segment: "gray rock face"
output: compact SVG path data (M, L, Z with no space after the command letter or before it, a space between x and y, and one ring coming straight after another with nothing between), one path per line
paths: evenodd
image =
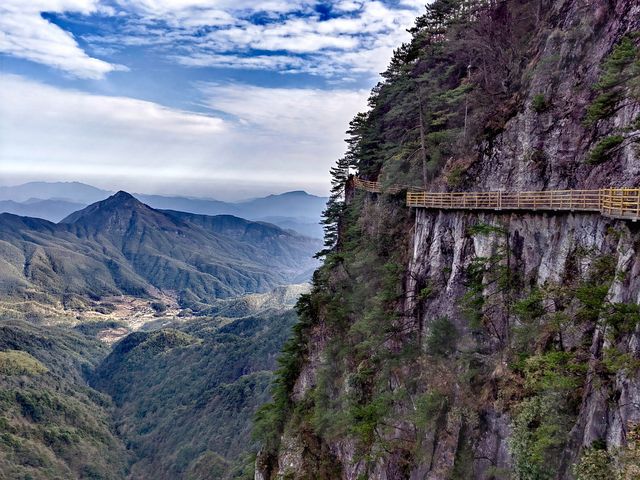
M640 160L636 147L628 145L600 165L590 165L585 161L596 142L640 115L640 104L630 101L611 118L599 123L597 134L582 124L586 109L593 99L592 87L598 80L602 62L625 34L640 29L640 3L629 0L562 0L553 2L548 29L537 36L531 73L522 89L522 108L507 122L503 131L489 144L478 146L484 154L470 167L464 188L468 191L582 189L640 185ZM412 253L407 266L405 312L418 312L414 327L425 337L433 320L446 315L462 334L461 349L475 342L459 301L469 287L465 273L475 257L490 257L500 239L495 235L470 236L469 228L480 223L502 226L507 232L512 259L528 288L564 283L588 273L592 262L587 256L576 261L576 251L593 251L616 258L616 278L606 296L610 302L640 303L640 227L636 223L608 218L600 215L571 212L505 212L439 211L416 209L412 237ZM612 385L605 386L595 380L597 366L607 341L606 332L597 327L591 336L589 370L580 408L557 475L557 479L572 479L571 467L578 459L582 448L599 439L605 439L610 449L625 443L628 425L640 421L640 375L618 372ZM420 442L427 446L418 452L409 472L398 473L393 455L381 452L374 471L366 477L372 480L409 478L434 480L449 478L460 444L466 412L461 401L448 414L445 428ZM496 403L487 405L477 422L476 433L471 437L473 479L486 480L497 478L495 471L513 471L510 445L512 418ZM331 444L332 452L344 468L343 479L355 479L361 471L347 440ZM295 395L299 399L306 386L313 383L311 373L323 355L315 351L299 379ZM424 285L436 285L433 294L421 309L416 309L417 294ZM626 352L636 357L640 354L640 331L629 335ZM535 112L531 105L535 96L543 94L551 106L544 112ZM573 348L586 333L576 329L567 332L566 347ZM499 380L507 368L498 361L491 378ZM487 344L487 351L500 352L497 344ZM502 333L507 334L510 325L501 325ZM288 450L281 459L294 454Z
M428 279L444 286L429 303L420 323L428 330L430 319L446 316L452 319L459 330L468 333L468 322L460 310L459 298L465 288L464 273L471 259L477 256L488 256L497 239L490 237L472 237L468 235L469 228L478 223L504 225L513 243L518 238L522 239L523 247L513 260L521 269L529 285L543 286L550 283L562 283L572 275L586 274L589 268L588 261L578 265L578 273L570 260L577 250L611 253L617 256L616 277L627 280L614 282L607 296L611 302L639 303L640 279L637 274L640 268L640 231L634 223L610 219L594 214L564 213L543 213L537 214L503 213L435 212L420 210L416 214L414 254L410 266L411 278ZM619 394L613 403L605 387L589 386L585 392L579 418L572 432L572 450L567 451L567 467L575 462L578 450L598 439L606 438L610 446L623 445L626 426L640 420L640 375L631 379L620 373L616 379L615 389ZM478 478L493 478L482 473L489 466L510 469L510 458L508 444L510 419L497 411L488 410L485 414L484 429L476 446ZM593 333L592 352L593 358L600 358L604 339L603 331L597 330ZM629 338L629 351L636 354L640 337L637 333ZM613 236L607 233L615 230L620 233ZM437 469L437 458L431 469Z
M588 7L582 2L567 0L555 4L556 28L550 31L541 49L540 58L553 59L563 72L561 77L550 75L551 68L536 67L524 104L530 106L534 95L541 93L551 100L553 107L540 115L528 107L510 120L490 150L490 154L471 168L469 190L527 190L636 186L640 184L640 163L637 150L631 145L603 164L594 167L584 162L593 143L592 135L581 123L584 111L592 98L588 87L597 81L600 64L621 36L640 27L640 5L635 2L591 2ZM428 320L443 315L455 320L457 329L464 331L468 324L461 316L456 300L465 289L463 274L475 256L489 256L496 238L471 238L467 233L468 228L478 223L499 224L507 228L511 243L523 245L515 260L530 285L542 286L549 282L560 283L572 275L585 274L589 264L581 264L577 273L568 261L573 251L581 249L614 254L617 258L616 276L627 281L614 282L608 295L609 301L639 303L640 287L638 272L640 231L635 223L612 220L596 214L561 213L507 213L434 212L418 210L416 216L413 256L409 269L411 278L428 278L445 286L429 304L420 322L428 330ZM622 373L617 376L615 389L619 394L614 402L602 386L589 385L585 392L578 420L573 428L561 478L568 475L581 447L590 445L596 439L606 438L608 445L617 446L624 442L627 425L638 421L640 413L640 377L628 378ZM485 429L475 447L477 478L494 478L485 474L488 466L511 469L508 445L510 419L495 411L487 411L484 425ZM631 102L600 128L603 135L637 117L640 112L639 104ZM604 339L603 331L595 330L591 350L594 359L600 357ZM636 354L640 338L637 333L629 339L629 352ZM612 229L622 233L617 239L607 235Z

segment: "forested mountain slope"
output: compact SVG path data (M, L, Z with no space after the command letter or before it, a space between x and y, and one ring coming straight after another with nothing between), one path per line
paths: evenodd
M252 478L256 447L251 435L252 419L257 408L268 400L277 354L287 338L296 318L295 313L290 310L284 312L268 311L229 322L213 319L200 319L168 326L158 331L133 333L116 345L113 351L98 367L92 377L91 386L111 396L116 406L114 417L117 430L131 450L132 460L130 479L164 479L215 480Z
M110 415L112 404L109 397L89 387L84 380L84 374L92 369L106 353L106 347L76 332L54 327L43 328L24 322L3 320L0 326L0 480L95 478L114 480L126 478L129 456L123 442L117 437Z
M280 285L304 281L316 264L312 257L319 247L315 240L292 233L270 224L253 222L230 216L209 217L177 212L165 212L152 209L124 191L76 212L57 225L44 220L0 214L0 293L3 297L24 298L48 302L58 302L75 295L92 298L123 294L153 298L160 290L175 294L182 306L192 306L242 294L267 291Z
M257 408L268 399L277 357L297 317L291 310L265 310L258 314L234 319L208 318L166 324L160 329L132 333L114 346L113 350L95 338L96 323L68 327L38 326L28 322L3 319L0 325L0 480L94 479L115 480L133 479L246 480L253 478L253 463L257 447L251 436L252 419Z
M327 209L325 264L315 273L313 291L299 302L300 321L284 351L273 401L259 412L256 429L264 445L256 466L257 479L561 479L640 478L640 403L640 232L635 223L607 218L595 213L486 212L407 209L403 196L344 190L350 172L386 185L402 185L438 191L589 189L640 184L640 4L632 0L509 0L499 1L435 0L416 21L411 42L398 48L382 82L372 92L367 110L352 121L347 153L334 168L334 193Z

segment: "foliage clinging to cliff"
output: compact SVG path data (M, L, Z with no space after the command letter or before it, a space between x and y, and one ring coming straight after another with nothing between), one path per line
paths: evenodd
M404 266L408 253L405 233L410 217L400 196L384 195L374 204L365 194L344 191L350 172L357 171L360 176L395 184L422 186L435 182L444 168L453 185L463 181L465 170L476 154L470 147L495 134L513 112L512 98L518 87L538 3L534 1L515 3L509 8L492 8L486 1L439 0L429 5L411 30L412 40L396 50L391 62L369 100L369 112L358 114L350 124L347 153L332 170L333 190L325 215L325 264L315 275L313 292L299 303L301 322L281 356L281 367L273 392L274 400L258 414L257 432L268 452L275 452L287 417L322 438L350 435L358 441L360 456L369 462L376 458L371 446L381 442L409 460L420 433L408 431L402 439L387 445L385 432L399 423L389 420L389 413L406 399L422 395L414 384L401 389L392 388L402 365L419 361L421 338L412 312L404 312ZM305 343L320 322L328 329L327 357L318 373L317 386L301 403L291 401L294 383L309 352ZM454 354L458 332L446 318L435 319L429 338L434 347L427 360L437 363ZM434 388L433 393L446 402L449 391ZM348 392L342 391L341 383L349 385Z
M430 470L434 478L469 478L474 468L486 468L496 479L508 476L476 450L489 423L511 420L511 472L519 480L553 478L555 472L568 468L564 456L588 385L584 380L596 370L597 380L609 386L617 373L638 369L623 343L638 324L637 311L630 305L608 301L608 294L615 279L616 258L613 252L585 251L576 238L568 238L567 278L537 283L536 274L521 263L526 256L521 234L513 230L507 213L493 223L475 222L463 213L423 215L424 229L412 239L429 252L413 252L428 263L432 257L447 259L408 270L412 216L397 193L372 194L351 189L348 174L392 185L442 190L472 188L474 180L469 173L484 169L493 173L494 146L511 118L542 124L560 102L551 90L531 85L538 71L550 70L542 78L561 76L560 62L540 57L550 29L558 29L557 18L546 16L552 1L485 1L437 0L416 21L411 41L397 49L383 79L372 91L368 111L355 117L349 129L348 152L334 171L334 192L326 216L328 231L324 266L318 271L312 293L313 313L303 317L303 328L284 355L274 403L265 408L276 413L259 430L270 433L265 461L274 468L279 453L302 449L300 471L290 472L294 479L317 473L319 459L332 463L334 454L348 460L361 476L380 475L380 464L387 469L385 474L398 479L448 461L451 469ZM603 64L602 92L610 86L607 72L632 65L626 59L631 49L624 41ZM592 156L594 164L635 134L625 129L622 142L594 132L593 138L600 143ZM590 357L590 342L596 330L603 329L611 342L599 364ZM552 163L543 145L534 145L517 160L547 167ZM561 34L578 38L584 24ZM508 159L506 179L520 166ZM456 454L443 459L443 444ZM500 144L498 149L514 149L520 146Z

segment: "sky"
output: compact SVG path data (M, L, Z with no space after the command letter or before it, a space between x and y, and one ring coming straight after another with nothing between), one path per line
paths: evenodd
M260 0L1 0L0 5L0 184L9 185L32 181L81 181L106 189L172 195L176 194L234 200L297 189L325 196L329 187L328 170L345 151L344 137L350 119L365 108L370 89L377 83L395 48L408 39L407 31L428 0Z

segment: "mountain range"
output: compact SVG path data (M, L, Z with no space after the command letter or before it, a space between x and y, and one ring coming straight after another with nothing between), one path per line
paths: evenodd
M175 297L183 308L199 309L218 299L268 291L280 285L297 283L308 279L316 264L313 255L320 247L319 241L267 223L250 221L230 215L207 216L175 211L161 211L144 204L126 192L119 192L104 200L97 202L68 216L57 224L45 220L0 213L0 291L7 296L47 302L65 301L74 296L95 299L116 295L129 295L137 297L155 297L161 292L167 292Z
M172 196L151 195L134 193L134 197L153 208L179 211L207 215L231 215L252 220L269 222L286 229L291 229L308 236L322 238L321 214L325 207L327 198L311 195L303 191L294 191L238 202L226 202L213 199ZM54 222L58 222L72 213L92 203L106 199L115 193L78 182L31 182L21 185L0 187L0 212L45 219Z
M278 354L298 317L291 307L308 286L292 284L308 280L317 263L313 256L322 242L265 222L250 221L231 215L214 216L153 208L123 191L66 215L58 223L3 212L0 218L0 479L98 478L112 480L138 479L247 480L253 477L253 464L258 446L252 438L252 419L258 407L269 399Z

